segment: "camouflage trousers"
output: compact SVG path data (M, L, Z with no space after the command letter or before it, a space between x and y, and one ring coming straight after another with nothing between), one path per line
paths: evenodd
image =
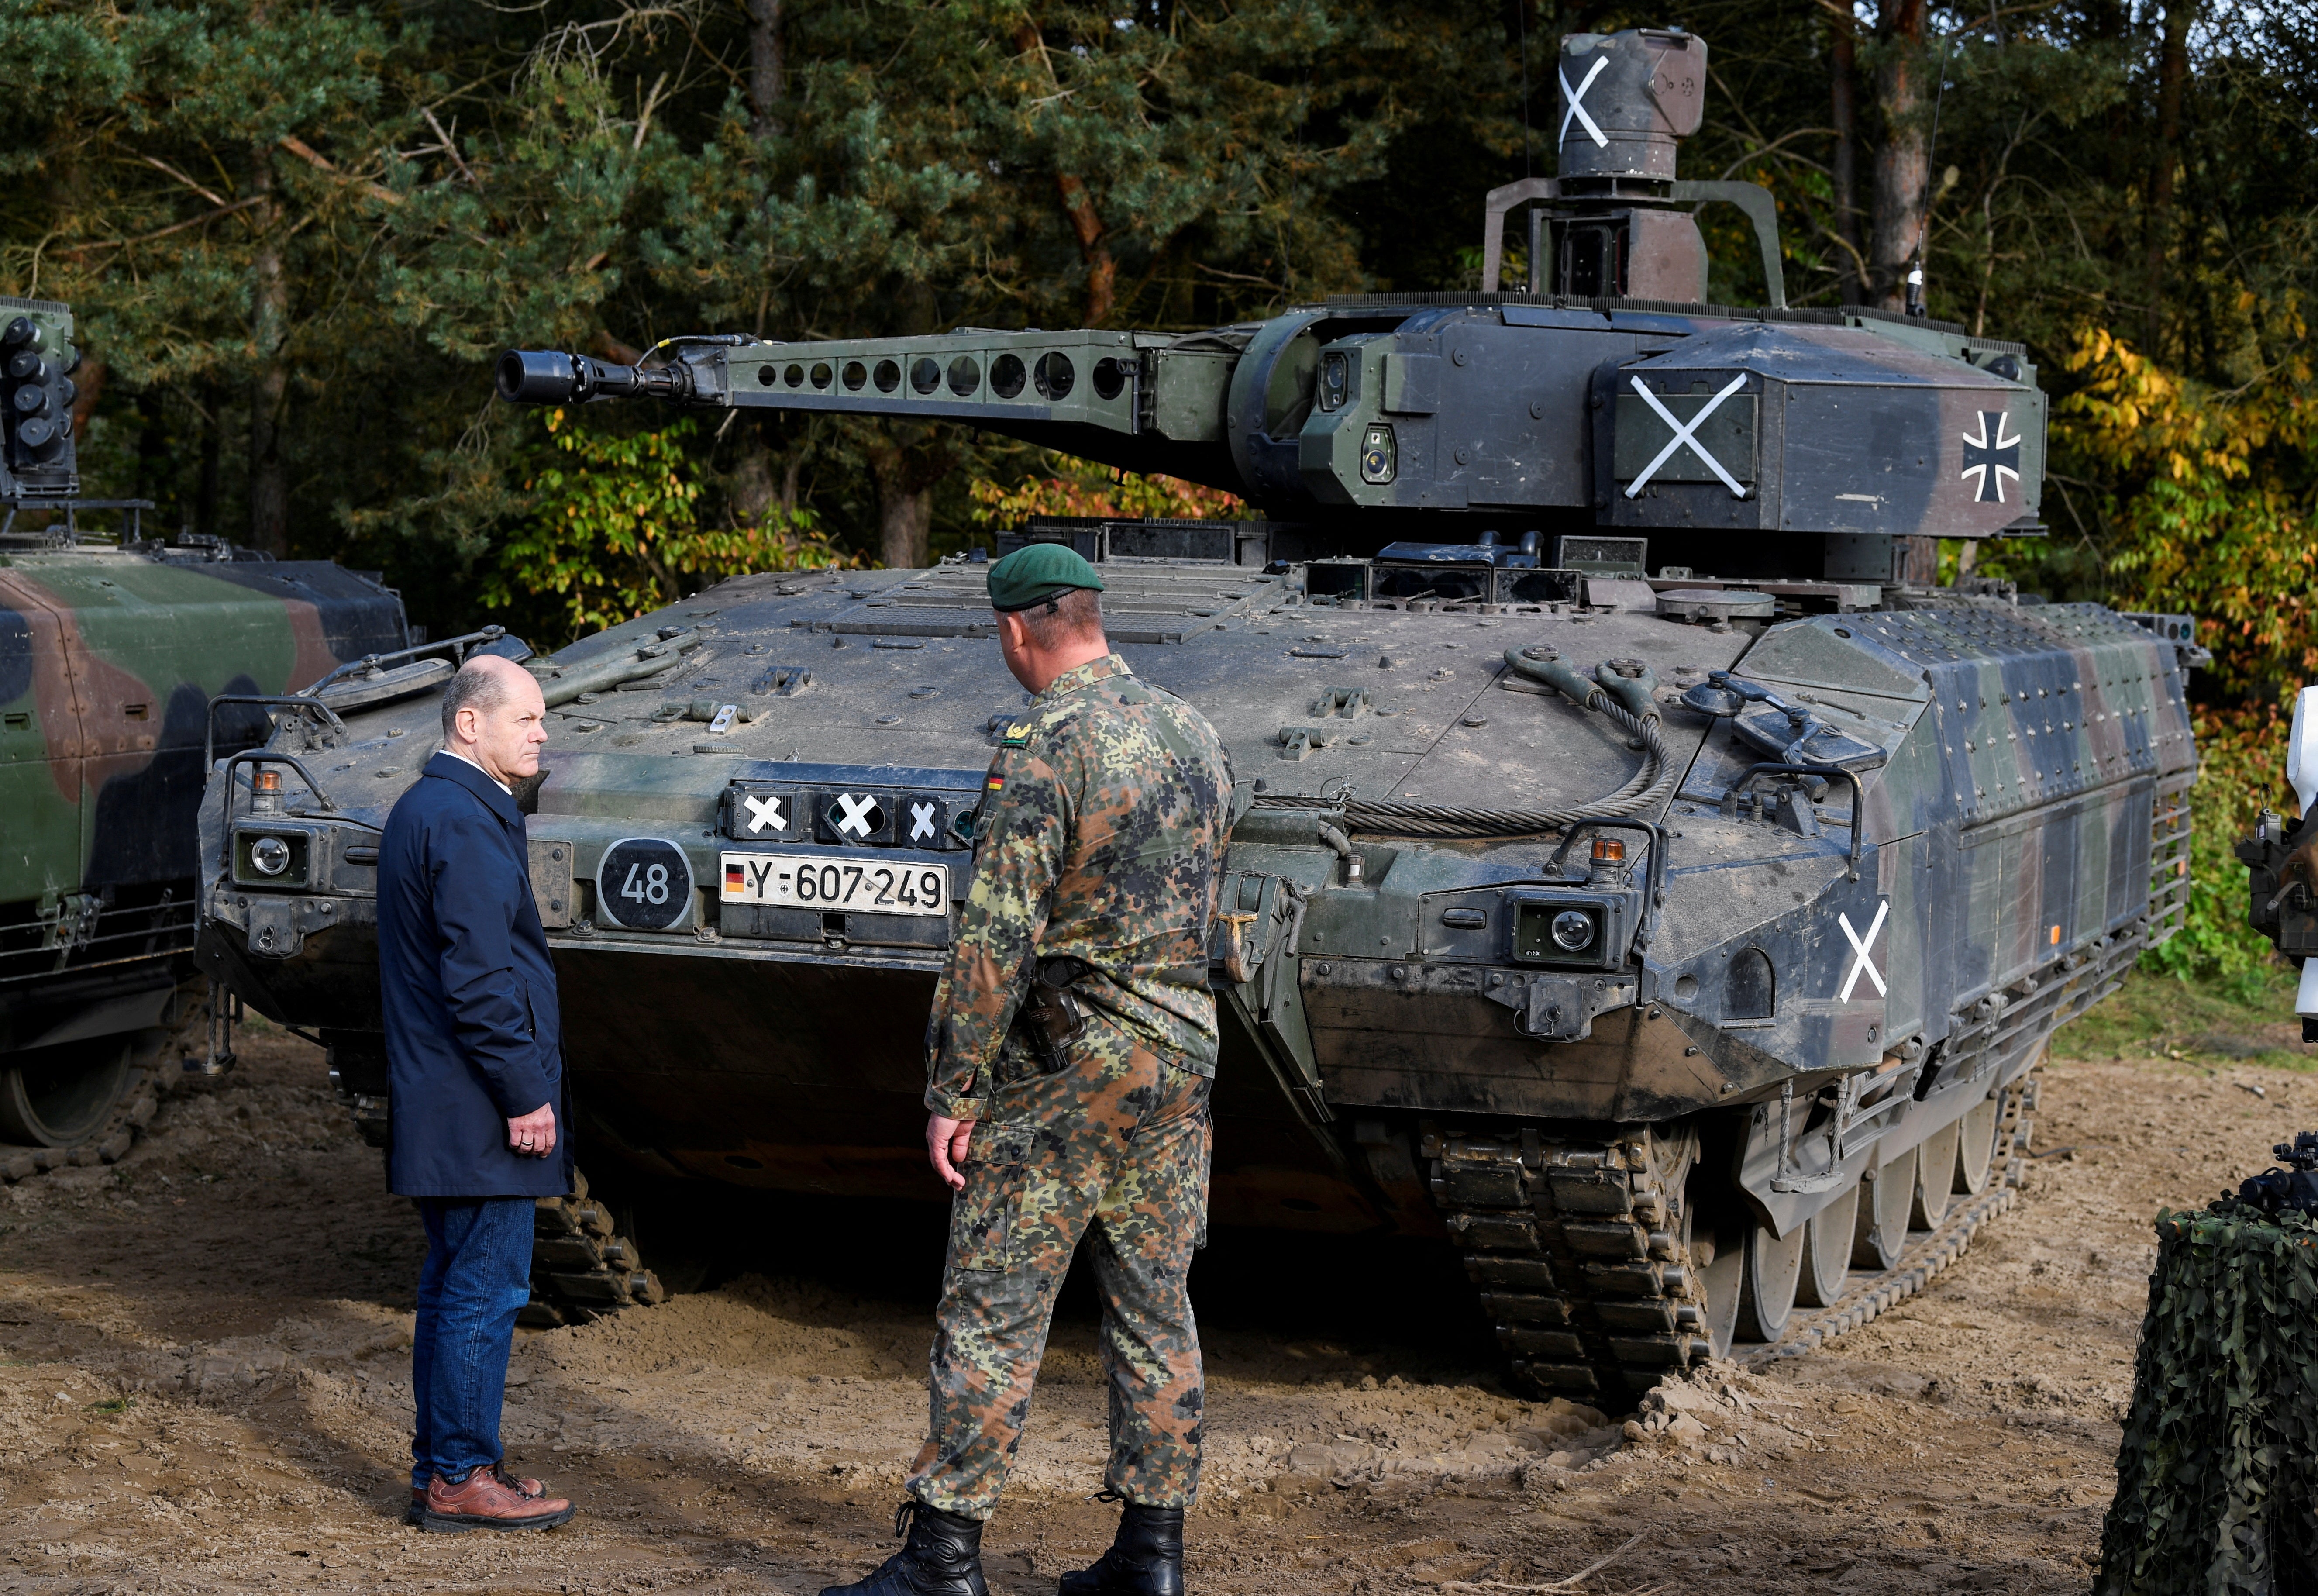
M1149 1506L1189 1506L1198 1486L1204 1394L1200 1352L1185 1281L1193 1253L1204 1236L1211 1137L1208 1079L1122 1042L1085 1048L1069 1069L993 1089L988 1118L975 1126L963 1168L967 1186L954 1197L943 1291L930 1360L929 1436L907 1482L910 1493L940 1510L983 1520L993 1513L1028 1417L1056 1294L1083 1236L1102 1301L1101 1351L1108 1387L1110 1447L1105 1483L1126 1500Z

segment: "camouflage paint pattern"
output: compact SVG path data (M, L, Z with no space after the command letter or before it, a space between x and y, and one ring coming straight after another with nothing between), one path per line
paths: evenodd
M1223 849L1231 777L1223 745L1205 717L1171 694L1144 683L1114 654L1062 674L1003 733L976 818L976 862L930 1021L928 1108L948 1118L977 1119L992 1085L1036 1068L1022 1042L1009 1033L1032 959L1078 958L1092 968L1071 988L1085 1009L1111 1017L1115 1027L1092 1028L1080 1045L1141 1046L1199 1075L1213 1075L1217 1041L1215 1000L1207 985L1206 939Z
M400 600L375 585L324 563L181 562L113 549L12 552L0 567L0 810L11 817L0 844L0 903L193 875L193 813L206 777L201 763L208 699L216 693L286 693L311 682L345 660L402 647L405 633Z
M1094 1018L1070 1069L993 1088L964 1166L967 1185L953 1202L949 1246L930 1361L929 1436L907 1483L912 1494L941 1510L984 1520L994 1510L1028 1417L1056 1294L1083 1236L1102 1303L1101 1346L1111 1443L1105 1484L1128 1501L1160 1508L1190 1504L1199 1481L1204 1398L1200 1350L1185 1283L1193 1251L1203 1239L1212 1140L1208 1078L1139 1046L1123 1030Z
M74 1103L82 1066L109 1069L116 1038L136 1033L155 1041L167 994L193 972L199 814L208 773L202 762L212 695L288 692L310 684L343 661L404 647L408 636L400 599L373 582L330 564L220 558L210 550L47 546L25 537L0 551L0 1095L24 1092L30 1120L0 1109L0 1139L69 1145L99 1132L103 1114L49 1120L37 1102ZM229 707L216 725L220 755L263 741L270 725L262 710Z

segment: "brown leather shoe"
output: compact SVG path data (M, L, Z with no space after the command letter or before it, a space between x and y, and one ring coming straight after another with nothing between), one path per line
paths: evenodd
M504 1480L496 1470L478 1467L463 1482L453 1485L438 1474L430 1479L421 1512L421 1528L429 1532L459 1532L476 1528L507 1530L546 1528L568 1521L577 1510L568 1500L527 1494L518 1487L534 1482Z
M507 1474L504 1462L494 1466L493 1471L500 1482L525 1497L537 1499L544 1497L544 1486L539 1479L529 1477L514 1478ZM410 1492L410 1502L405 1515L405 1523L414 1527L421 1526L427 1508L427 1492L424 1487L413 1486Z

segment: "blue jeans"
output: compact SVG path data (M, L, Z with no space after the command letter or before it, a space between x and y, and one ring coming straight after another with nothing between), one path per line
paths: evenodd
M474 1467L496 1465L503 1457L499 1431L512 1335L517 1314L528 1299L535 1202L529 1196L476 1199L420 1199L418 1204L429 1243L421 1273L413 1346L413 1386L416 1411L411 1484L423 1489L435 1473L455 1482Z

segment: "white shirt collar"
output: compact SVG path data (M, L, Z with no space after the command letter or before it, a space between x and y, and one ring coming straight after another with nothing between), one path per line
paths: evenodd
M455 749L445 745L442 751L453 757L469 764L479 771L484 770L478 762ZM484 771L488 779L491 780L505 793L511 797L512 789L507 784L489 776L489 771Z

